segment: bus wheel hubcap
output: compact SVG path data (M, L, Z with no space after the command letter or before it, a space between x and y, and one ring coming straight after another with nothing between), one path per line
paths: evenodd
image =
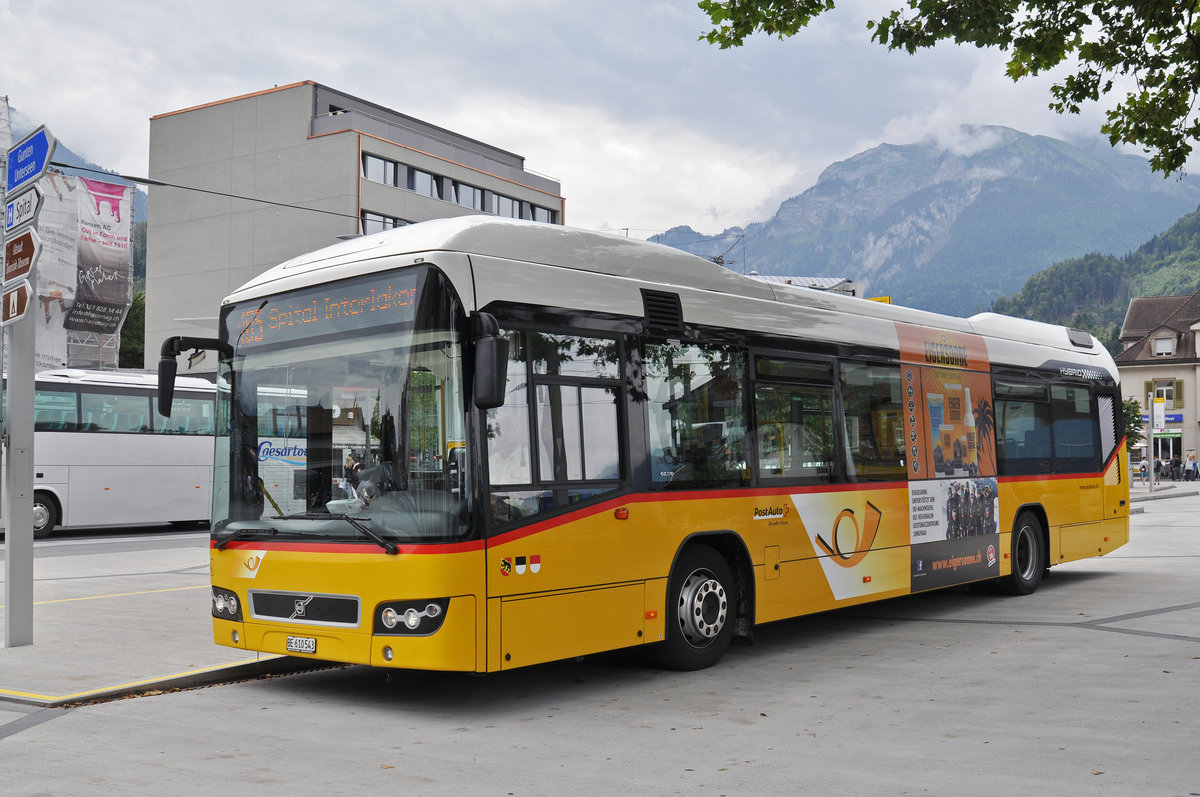
M702 646L707 644L720 633L727 619L728 601L725 589L719 581L706 571L695 571L687 579L680 594L678 612L680 627L686 639L694 646Z
M46 526L49 520L49 514L45 506L37 502L33 506L32 518L34 530L40 530Z

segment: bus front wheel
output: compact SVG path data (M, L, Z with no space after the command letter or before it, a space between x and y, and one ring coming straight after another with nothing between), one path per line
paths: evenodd
M54 500L44 493L35 492L32 508L33 530L33 539L42 539L48 537L58 523L58 511Z
M669 669L689 671L710 667L718 661L732 640L737 615L736 592L732 570L723 556L707 545L697 544L684 550L672 571L668 586L666 615L667 627L665 640L654 648L655 657L660 665Z
M1012 536L1012 573L1000 581L1001 588L1010 594L1019 595L1031 594L1038 588L1047 565L1043 531L1040 521L1033 513L1025 511L1018 515Z

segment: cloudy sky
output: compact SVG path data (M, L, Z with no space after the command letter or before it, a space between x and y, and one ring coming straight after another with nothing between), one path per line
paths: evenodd
M0 22L4 37L0 90L23 120L46 125L58 139L94 163L130 176L146 175L150 116L303 80L315 81L525 156L527 168L561 181L568 224L591 229L627 229L642 238L682 223L708 233L769 218L782 200L812 186L825 166L883 142L911 143L931 134L950 142L960 124L996 124L1077 141L1099 138L1102 108L1065 118L1050 111L1047 78L1015 84L1006 78L999 53L947 46L913 56L889 52L871 41L865 23L901 0L839 0L839 7L789 41L759 35L742 48L723 51L698 39L708 21L692 0L212 0L200 3L70 0L2 0Z

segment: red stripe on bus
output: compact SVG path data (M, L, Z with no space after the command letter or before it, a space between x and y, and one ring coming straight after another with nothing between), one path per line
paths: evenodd
M250 550L276 550L298 552L331 553L352 553L356 554L373 553L386 556L390 554L368 541L353 544L345 543L328 543L276 541L264 542L249 540L231 541L225 549ZM484 549L484 540L475 540L461 543L417 544L398 544L398 554L437 554L460 553ZM217 542L211 541L209 547L215 547Z

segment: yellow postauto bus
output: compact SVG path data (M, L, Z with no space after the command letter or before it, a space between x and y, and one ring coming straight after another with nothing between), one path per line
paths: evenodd
M219 339L169 338L163 345L164 399L180 352L203 347L220 353L211 560L213 633L218 645L384 667L490 672L633 646L646 646L664 667L695 669L715 664L734 637L752 637L757 624L971 582L992 582L1011 593L1031 593L1052 565L1108 553L1128 540L1128 485L1117 370L1105 349L1087 333L990 314L955 318L741 276L701 258L646 242L548 225L475 216L422 223L347 241L281 264L238 290L222 304Z

